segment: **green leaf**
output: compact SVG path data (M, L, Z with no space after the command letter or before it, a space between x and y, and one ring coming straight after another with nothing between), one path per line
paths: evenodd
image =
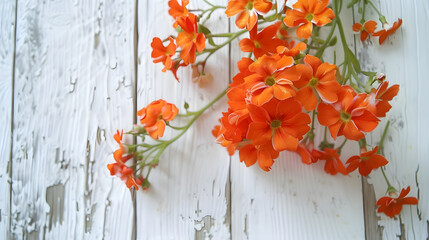
M211 33L211 32L208 28L201 24L199 24L198 27L198 32L203 33L205 35L210 35ZM218 46L214 41L213 38L209 38L207 39L209 43L209 44L215 47Z
M352 2L351 2L346 6L349 8L350 8L354 5L360 1L361 0L352 0Z
M336 45L337 41L337 37L335 36L334 36L329 43L329 46L333 46Z
M198 32L203 33L206 35L212 34L211 33L211 32L208 28L201 24L199 24L198 27Z

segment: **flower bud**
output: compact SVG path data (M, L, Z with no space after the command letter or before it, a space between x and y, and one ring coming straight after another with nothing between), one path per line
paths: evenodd
M378 78L376 79L380 82L383 82L384 81L386 77L384 73L378 73L376 77Z

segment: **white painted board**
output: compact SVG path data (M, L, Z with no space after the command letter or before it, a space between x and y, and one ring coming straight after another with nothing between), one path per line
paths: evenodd
M160 159L159 166L152 170L149 180L153 183L147 192L137 192L137 239L204 239L210 236L214 239L229 239L228 192L229 158L225 150L219 147L215 142L211 131L226 103L225 99L208 110L188 131L181 139L169 146ZM150 56L152 50L150 46L153 37L157 36L163 39L174 33L173 20L168 14L168 1L140 1L138 5L138 24L139 32L138 57L139 63L137 84L138 88L137 99L138 110L155 100L162 98L177 105L180 110L184 111L184 101L188 102L190 106L190 111L196 111L208 103L220 93L227 85L229 80L228 53L228 48L223 49L210 58L206 70L214 76L214 81L202 89L192 82L190 68L179 70L178 74L181 84L177 83L172 74L162 72L162 64L154 64ZM214 33L228 32L228 21L221 9L213 14L209 25ZM206 7L203 1L191 1L190 5L194 8L199 6ZM216 4L225 4L225 1L209 1ZM172 137L172 133L166 132L165 139Z
M0 85L0 193L0 239L6 239L9 237L10 221L10 214L11 172L11 161L12 119L13 72L15 37L15 23L16 5L14 1L2 1L0 4Z
M404 206L402 214L393 220L383 214L377 214L378 233L381 239L427 239L429 234L429 152L428 143L429 130L427 126L429 115L428 111L429 95L425 92L429 87L427 79L429 72L429 48L425 41L429 38L429 29L426 24L429 19L429 1L409 1L393 0L391 1L374 1L391 24L399 18L403 18L403 24L395 34L391 36L380 46L377 39L371 39L363 43L358 41L358 57L363 67L369 70L378 70L386 75L386 79L391 84L400 84L399 93L392 103L392 108L378 130L378 134L374 134L370 142L374 145L378 143L386 120L390 120L391 126L386 139L384 151L386 157L390 162L386 168L386 173L394 187L398 190L411 186L410 196L419 197L419 204L415 206ZM386 186L381 172L377 171L369 180L375 190L375 194L377 199L385 195ZM373 12L369 17L377 20L377 13ZM365 199L374 205L376 199Z
M18 1L18 7L16 51L13 151L12 198L12 224L11 228L14 239L74 239L131 238L133 226L133 205L129 192L119 180L109 176L106 164L113 161L112 152L118 147L112 137L118 127L128 128L132 127L134 79L134 31L135 1L102 1Z

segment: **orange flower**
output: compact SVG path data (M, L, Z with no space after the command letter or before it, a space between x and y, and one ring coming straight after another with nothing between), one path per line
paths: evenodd
M265 13L269 12L272 7L272 3L266 0L229 0L225 13L229 17L233 16L238 14L236 21L236 25L241 29L247 27L248 31L252 30L257 23L258 18L258 14Z
M383 197L378 200L376 204L379 206L377 212L379 213L383 212L384 213L392 219L395 215L399 215L402 209L402 206L406 204L409 205L414 205L418 204L418 199L414 197L404 197L410 192L410 188L409 185L407 189L402 189L400 194L398 198L387 197L387 196Z
M285 16L284 21L285 24L290 27L294 27L298 26L296 33L299 38L307 39L312 36L313 23L318 26L322 26L327 24L331 22L335 17L334 13L332 9L328 8L329 0L298 0L298 2L293 5L293 10L288 9Z
M188 65L184 63L181 63L181 60L173 60L171 64L171 67L167 70L171 71L173 75L178 82L180 82L178 77L177 75L177 71L180 67Z
M359 173L363 176L368 176L371 172L371 171L387 164L389 162L381 155L377 154L378 149L377 145L372 151L364 152L359 155L361 156L354 156L350 157L346 163L350 165L347 166L347 171L350 173L359 168Z
M137 180L137 183L133 173L133 170L124 164L130 159L134 157L134 154L127 154L126 150L123 145L122 142L123 131L119 132L117 129L117 133L114 136L115 141L117 142L120 148L114 152L114 158L116 162L117 163L109 164L108 163L107 168L109 169L111 176L115 175L121 178L121 180L125 181L128 188L131 188L133 185L138 191L138 185L142 185Z
M389 101L391 101L397 94L399 90L399 85L394 85L389 88L388 89L389 82L385 81L381 83L377 89L372 89L370 94L368 94L368 98L369 104L367 108L374 114L378 117L385 117L387 112L391 109L392 106L390 105Z
M177 0L169 0L168 5L170 8L168 12L170 16L171 16L175 19L177 19L179 17L185 17L187 16L189 11L188 10L186 7L189 3L189 0L182 0L182 5L179 4Z
M122 130L120 133L118 129L117 132L114 136L115 141L118 143L119 147L120 148L116 150L113 155L114 155L114 159L119 163L124 164L130 159L134 157L134 155L132 154L126 155L127 153L127 149L123 146L122 142L123 132Z
M226 147L229 154L231 156L233 155L238 145L238 143L234 143L225 139L223 135L223 134L225 131L224 127L223 130L220 125L216 125L212 130L212 135L215 137L217 142L219 143L224 147Z
M253 29L249 31L250 38L245 38L240 41L239 44L241 51L246 52L253 52L256 58L258 58L265 54L270 55L273 53L276 53L276 47L282 45L283 41L277 38L276 39L277 30L277 26L272 25L265 28L259 33L257 33L257 28L253 28Z
M301 64L297 65L297 71L301 73L301 77L299 81L294 82L295 87L299 89L296 94L296 98L304 107L308 111L314 110L318 104L317 95L325 102L332 103L338 101L337 94L340 89L340 84L336 80L336 66L328 63L322 63L321 60L316 57L308 55L303 59L306 64Z
M135 178L133 173L133 169L130 168L123 164L118 163L114 163L112 164L108 164L107 167L109 169L110 173L113 177L114 175L118 176L122 181L125 181L127 187L130 188L134 186L136 190L140 190L138 186L142 184L142 180L141 179L137 179Z
M257 162L258 160L258 164L262 170L266 171L270 171L272 165L273 165L274 161L279 155L279 154L273 147L270 143L262 145L256 146L252 144L249 144L244 146L240 148L239 152L240 162L244 162L247 167L251 166Z
M232 124L236 124L239 122L248 117L248 113L247 104L248 104L247 97L247 91L243 88L238 87L230 89L229 89L227 93L228 99L229 99L228 104L233 112L230 114L228 118L231 123Z
M153 62L156 63L162 62L164 65L164 69L161 71L165 72L170 69L171 69L172 65L171 55L172 57L176 52L176 46L174 42L173 38L169 37L170 42L167 47L164 47L164 46L160 38L156 37L152 40L151 46L153 49L151 55L152 59L153 57Z
M384 29L374 33L373 36L378 36L379 38L379 43L380 45L385 41L388 36L394 34L398 28L402 25L402 19L398 19L397 23L396 21L391 28L387 23L382 24Z
M325 166L324 168L325 172L326 172L332 175L337 175L335 174L340 173L346 175L347 175L347 171L344 165L340 160L340 156L337 149L332 149L326 148L322 151L314 150L312 153L314 157L318 160L326 160Z
M233 114L236 113L230 108L227 112L223 112L222 115L224 115L220 119L220 124L221 122L220 128L218 134L218 142L222 143L223 142L222 138L223 138L227 141L231 142L232 144L239 143L246 137L248 127L249 125L250 117L247 113L247 117L240 118L239 120L236 120ZM226 146L226 142L225 142L224 146ZM221 139L220 137L221 135L222 137Z
M141 117L140 121L143 126L152 138L157 139L163 136L166 124L166 121L170 121L174 119L178 112L177 108L174 104L168 103L164 100L160 99L151 103L145 108L142 109L137 112L137 116Z
M302 143L299 143L296 151L300 156L303 163L307 164L311 164L316 162L319 160L313 155L314 149L314 143L315 142L311 141L307 144Z
M360 41L365 41L368 37L368 36L373 34L377 26L377 22L373 21L374 20L369 20L364 23L364 25L363 25L360 23L355 23L352 27L353 31L362 33L361 34L360 39L362 40Z
M205 35L202 33L198 33L197 17L194 14L190 13L185 17L179 17L177 20L178 26L179 24L183 31L179 33L176 40L177 45L181 47L182 50L179 57L183 60L185 64L191 64L195 62L196 56L196 51L200 52L200 53L204 50L205 46Z
M276 48L278 56L288 56L295 57L300 54L300 52L304 51L307 47L307 45L303 42L299 42L298 44L290 48L286 46L279 46Z
M249 90L251 95L251 102L258 105L261 105L270 101L273 97L277 99L282 100L292 97L296 94L294 89L292 88L293 82L299 79L299 74L293 65L294 61L292 57L284 56L280 58L279 56L268 56L264 55L248 67L250 71L255 73L245 78L245 88Z
M302 112L302 107L298 102L291 98L286 100L280 101L273 99L269 102L261 106L250 104L249 103L248 108L252 123L250 123L246 138L252 140L253 145L262 145L271 142L275 150L280 152L284 150L295 151L297 148L299 140L303 138L302 137L310 128L308 125L311 121L309 116Z
M232 83L229 84L230 89L241 85L244 83L244 78L248 76L254 74L249 70L249 66L254 62L251 58L242 58L237 64L239 71L233 78L232 81L233 79Z
M349 87L342 86L337 103L331 104L319 103L318 110L319 114L317 116L321 125L329 127L330 133L335 140L337 136L343 135L347 138L353 140L358 140L364 138L363 132L369 132L377 127L379 120L376 116L365 108L367 104L365 101L367 94L362 93L353 97L353 92L351 92Z

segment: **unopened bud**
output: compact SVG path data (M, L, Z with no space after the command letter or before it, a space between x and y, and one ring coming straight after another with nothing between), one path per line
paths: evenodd
M380 82L383 82L384 81L386 77L385 74L381 73L378 73L376 77L378 78L376 79Z

